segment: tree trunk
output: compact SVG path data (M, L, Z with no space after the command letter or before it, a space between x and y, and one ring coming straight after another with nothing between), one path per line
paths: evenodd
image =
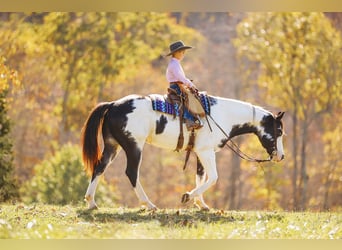
M272 173L272 169L270 168L264 170L264 177L267 193L266 203L264 207L264 209L268 209L266 210L273 209L271 208L272 200L272 190L273 192L272 181L273 177Z
M70 87L72 79L72 75L74 70L75 64L75 59L72 59L70 63L67 76L65 80L66 81L66 85L64 87L64 91L62 103L62 112L61 117L62 115L62 120L59 129L59 144L62 145L68 140L67 130L69 129L68 114L68 106L70 91Z
M307 133L308 127L304 121L302 129L303 136L302 134L301 156L301 164L300 189L300 198L301 196L300 204L300 208L301 210L305 210L306 209L307 197L307 186L308 178L306 164L306 153L307 137Z
M328 176L326 183L324 184L325 190L324 195L323 206L323 210L328 210L329 208L329 197L331 182L330 178Z
M238 156L234 154L232 157L232 166L230 176L230 185L228 185L228 189L229 189L227 193L229 194L228 200L229 202L229 210L233 210L238 209L238 205L237 198L239 196L238 192L239 192L240 179L241 165L241 160Z
M69 86L70 86L69 82L68 82L64 91L62 105L62 120L59 129L59 141L60 145L64 144L65 143L67 139L66 132L68 128L68 115L67 108L69 96Z
M325 210L329 210L330 205L329 204L330 186L331 187L333 181L333 177L336 167L338 163L335 161L331 161L333 162L330 162L328 170L326 174L326 179L324 183L324 192L323 205L323 209Z
M295 112L292 118L293 118L293 132L292 130L293 136L292 142L293 148L293 166L292 185L292 192L293 208L294 210L298 210L297 191L297 178L298 174L297 155L297 151L298 153L297 146L297 124L298 122L297 117L296 110L295 108Z

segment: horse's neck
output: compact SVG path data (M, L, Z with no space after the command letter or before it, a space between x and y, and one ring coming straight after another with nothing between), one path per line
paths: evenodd
M217 100L218 105L217 108L217 115L222 119L226 119L229 123L232 122L236 124L240 124L253 122L253 107L254 106L249 103L243 102L238 100L219 97L215 97Z
M260 107L244 102L237 100L217 97L218 105L218 109L216 113L216 117L220 120L222 125L226 127L227 131L231 130L233 137L239 135L249 133L257 133L258 128L263 117L269 113Z

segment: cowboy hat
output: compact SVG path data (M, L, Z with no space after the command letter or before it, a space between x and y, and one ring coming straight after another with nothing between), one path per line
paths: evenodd
M192 46L188 46L184 45L184 44L182 41L178 41L173 43L168 47L170 48L170 52L165 56L167 56L171 55L177 51L182 50L194 48Z

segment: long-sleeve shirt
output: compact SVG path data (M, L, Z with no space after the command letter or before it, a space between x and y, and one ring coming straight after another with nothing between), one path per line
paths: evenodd
M169 83L170 82L177 82L179 81L189 86L193 86L193 83L187 78L186 77L182 67L179 60L173 57L172 57L168 65L166 72L166 77Z

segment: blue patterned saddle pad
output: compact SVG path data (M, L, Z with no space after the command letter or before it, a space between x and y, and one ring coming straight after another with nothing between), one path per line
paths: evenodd
M152 102L152 106L153 110L165 113L167 114L179 116L178 105L179 104L170 104L172 103L166 101L166 96L161 97L156 95L151 98ZM210 107L213 103L211 98L205 93L199 93L199 94L202 105L206 113L206 114L210 114Z

